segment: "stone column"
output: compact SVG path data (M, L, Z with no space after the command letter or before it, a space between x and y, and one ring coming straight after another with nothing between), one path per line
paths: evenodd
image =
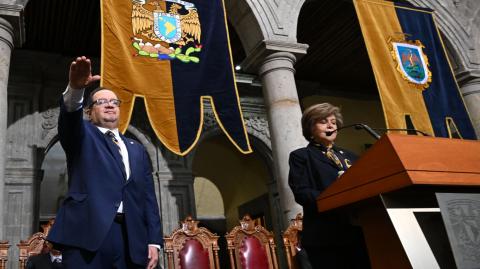
M13 39L14 37L13 28L9 22L0 17L0 206L0 216L4 216L3 212L4 208L4 189L5 179L6 145L7 115L8 107L7 96L8 80L11 52L14 46ZM4 237L3 230L4 232L4 218L2 217L0 221L0 239Z
M474 128L476 133L477 139L480 139L480 77L470 77L463 80L462 83L461 90L463 98L471 119Z
M277 180L277 185L284 212L283 220L285 225L298 213L302 211L301 206L296 203L292 193L288 185L288 175L289 169L288 160L290 152L307 144L306 140L303 138L301 130L301 111L294 76L295 71L293 67L296 60L295 55L289 52L275 52L266 56L258 71L262 81L264 100L267 110L272 150L274 162L274 173Z
M157 175L159 179L160 197L160 202L161 206L160 210L164 235L170 235L174 230L178 228L179 222L184 220L188 216L196 217L196 213L193 181L193 175L190 173L160 171Z

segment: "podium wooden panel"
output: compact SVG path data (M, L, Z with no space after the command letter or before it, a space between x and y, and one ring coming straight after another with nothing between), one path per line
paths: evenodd
M390 193L419 188L472 188L480 186L480 141L389 134L384 136L373 145L361 158L317 198L317 206L320 212L331 210L341 207L346 208L355 208L355 213L359 216L358 220L364 231L367 246L373 268L413 268L412 263L413 258L407 255L389 217L383 196Z

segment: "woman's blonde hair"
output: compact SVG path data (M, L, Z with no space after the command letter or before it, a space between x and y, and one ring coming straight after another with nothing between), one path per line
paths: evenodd
M304 111L301 119L302 129L302 133L306 140L311 141L312 137L311 131L313 126L317 120L325 119L329 116L334 115L336 119L337 128L340 128L343 124L343 117L340 112L340 108L329 103L322 103L314 105L309 107Z

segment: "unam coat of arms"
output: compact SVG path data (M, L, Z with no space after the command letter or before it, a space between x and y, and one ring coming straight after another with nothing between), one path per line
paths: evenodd
M132 39L132 45L135 49L135 56L140 56L154 58L161 60L170 60L177 59L185 63L193 62L197 64L200 60L195 53L201 51L202 46L200 42L201 38L201 26L198 13L194 4L185 1L177 0L132 0L132 13L131 17L133 34Z

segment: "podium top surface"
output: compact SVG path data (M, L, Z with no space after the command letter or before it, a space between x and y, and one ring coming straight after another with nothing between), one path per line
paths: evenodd
M480 141L403 135L395 134L388 134L383 136L351 167L317 198L317 205L320 211L324 211L363 200L380 194L414 185L474 186L480 186Z

